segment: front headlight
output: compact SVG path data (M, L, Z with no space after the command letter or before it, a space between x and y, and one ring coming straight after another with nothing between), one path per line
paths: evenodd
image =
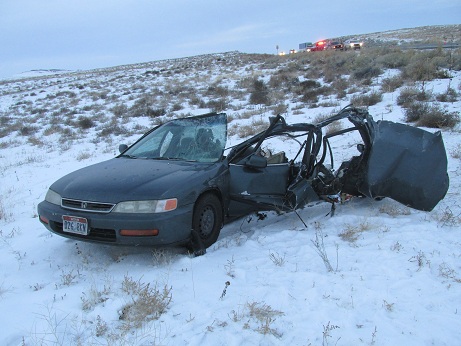
M53 190L49 189L46 194L45 199L47 202L57 205L61 205L61 196Z
M112 212L121 213L159 213L171 211L176 209L177 205L177 198L170 198L172 199L158 200L134 201L127 201L118 203L115 207Z

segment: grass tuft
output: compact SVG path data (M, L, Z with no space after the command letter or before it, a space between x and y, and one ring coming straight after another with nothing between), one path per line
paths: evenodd
M355 243L358 239L361 233L369 230L373 228L369 222L365 220L356 225L348 224L347 223L345 228L339 235L339 237L344 241L346 241L350 243Z
M153 320L157 320L167 309L172 300L172 296L171 292L172 288L165 285L159 289L156 283L152 287L150 283L143 283L139 280L135 282L131 277L125 276L122 285L122 290L130 295L130 301L121 310L119 319L124 322L124 329L140 328L145 323Z

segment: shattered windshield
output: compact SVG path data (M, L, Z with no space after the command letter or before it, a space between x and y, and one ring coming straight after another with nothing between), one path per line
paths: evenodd
M122 155L132 158L178 160L202 162L215 162L221 159L226 141L227 133L227 122L225 113L213 114L197 117L193 117L173 120L159 127L133 145Z

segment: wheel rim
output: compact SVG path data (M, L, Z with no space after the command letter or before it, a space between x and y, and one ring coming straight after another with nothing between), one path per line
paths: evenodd
M214 211L210 206L206 206L208 207L205 207L201 214L200 223L200 235L204 238L208 237L212 232L214 227L215 220L215 216Z

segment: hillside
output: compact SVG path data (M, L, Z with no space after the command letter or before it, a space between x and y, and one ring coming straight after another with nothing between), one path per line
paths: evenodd
M421 27L408 28L371 33L359 33L346 35L335 38L341 41L352 39L359 39L364 41L369 46L383 46L394 44L428 43L432 44L451 43L459 43L461 39L461 24L448 25L428 26ZM16 76L7 79L5 80L15 79L30 78L65 74L68 73L80 72L78 71L69 71L50 68L51 69L41 69L26 71ZM124 69L129 66L116 66L105 69L97 69L104 70ZM143 63L131 65L133 67L143 65ZM5 82L0 79L0 85ZM177 58L181 60L185 58Z
M0 82L0 260L3 269L0 278L0 345L414 345L456 345L459 341L461 266L460 238L461 208L459 203L461 156L459 114L461 110L461 50L406 51L372 48L357 52L323 52L277 56L229 52L99 69L33 76ZM331 205L316 202L295 213L267 213L264 219L252 215L225 225L217 242L201 257L192 257L183 249L163 249L116 247L66 240L47 231L37 218L37 204L42 201L49 186L58 178L77 169L114 157L120 143L131 144L150 128L169 119L223 110L228 114L228 147L267 127L269 117L280 113L290 122L313 122L335 113L350 103L367 109L375 118L421 126L430 132L441 131L447 152L450 187L447 195L432 212L419 212L386 198L380 202L359 198L337 206L335 216L329 215ZM335 141L332 148L355 155L353 142Z
M425 26L423 27L409 28L380 32L349 35L340 37L339 39L344 41L348 39L357 38L365 41L369 45L409 44L431 43L431 44L454 43L460 43L461 39L461 24L457 24L453 25Z

